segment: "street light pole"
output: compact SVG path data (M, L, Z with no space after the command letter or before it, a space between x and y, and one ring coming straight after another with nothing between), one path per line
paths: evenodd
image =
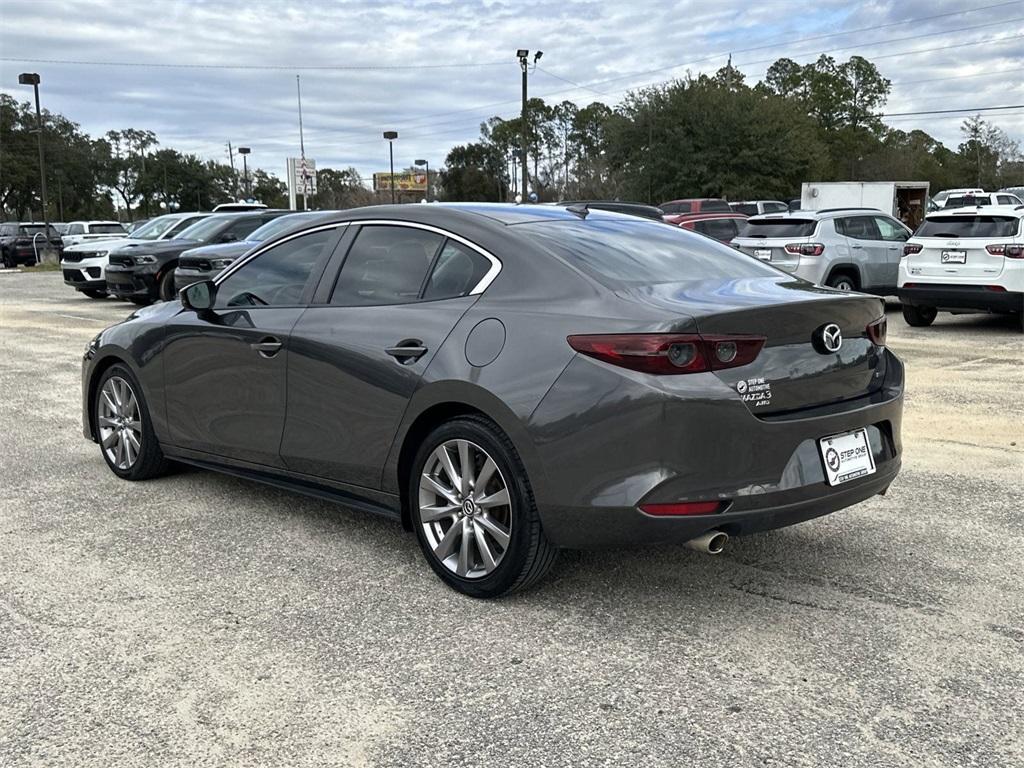
M48 248L50 243L46 180L42 125L39 92L40 77L38 73L20 73L19 78L19 84L33 86L37 126L38 153L40 176L41 203L44 222L44 235Z
M527 154L528 132L527 104L528 98L528 75L529 67L528 63L529 49L518 49L516 54L521 66L522 76L521 138L521 152L522 198L525 202L527 198L528 184L528 161ZM534 53L533 63L535 68L543 54L542 50Z
M417 159L413 163L418 166L425 166L426 180L426 191L425 198L427 202L430 202L430 186L429 163L426 159Z
M383 136L389 143L390 177L391 199L392 204L396 203L393 157L393 140L398 139L398 132L394 131L384 131Z
M251 148L247 147L240 147L236 151L242 156L243 162L243 178L247 201L251 196L251 190L247 168L247 155L251 153Z

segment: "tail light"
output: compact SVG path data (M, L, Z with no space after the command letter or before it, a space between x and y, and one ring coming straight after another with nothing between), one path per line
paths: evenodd
M885 346L887 333L887 318L884 316L869 324L866 328L868 338L877 346Z
M796 243L784 245L784 249L787 253L795 255L820 256L823 253L825 246L820 243Z
M659 516L680 516L714 514L723 510L729 503L724 501L698 501L696 502L659 503L640 505L640 509L648 515Z
M1004 256L1007 258L1019 259L1024 258L1024 245L1014 244L995 244L986 246L986 250L991 254Z
M696 334L604 334L600 335L574 335L567 338L569 345L579 353L621 367L647 373L672 375L702 372L744 366L755 359L766 341L765 337L732 335L703 336Z
M922 250L923 246L918 244L906 244L903 249L903 257L919 253Z

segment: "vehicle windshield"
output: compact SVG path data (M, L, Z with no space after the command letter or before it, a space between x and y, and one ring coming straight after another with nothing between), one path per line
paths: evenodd
M45 225L41 223L36 224L27 224L19 226L19 235L26 236L32 236L38 233L43 233ZM57 232L51 224L48 231L51 238L54 238L58 236Z
M90 233L99 234L124 234L126 230L123 225L114 223L108 224L93 224L89 226Z
M137 229L131 232L131 238L137 240L157 240L169 229L175 225L181 218L174 216L162 216L151 220Z
M952 208L967 207L981 205L991 205L992 201L991 196L973 195L960 195L949 197L943 207L948 208Z
M745 222L738 236L743 237L768 238L782 238L805 237L811 236L814 232L817 224L815 220L789 218L785 219L771 219L759 220L751 219Z
M224 227L229 222L234 219L230 216L220 216L214 215L202 219L196 222L175 235L175 239L186 239L206 243L213 239Z
M722 200L711 199L702 201L700 205L700 212L723 212L728 213L732 211L732 209L726 201Z
M927 217L917 231L914 237L959 238L990 238L1011 237L1017 234L1021 219L1016 217L1008 216L976 215L978 216L961 215L957 216Z
M517 225L517 229L572 265L577 267L609 286L680 282L689 280L730 279L752 277L779 277L779 272L729 247L682 229L638 218L615 220L602 218L577 221L546 221Z
M287 215L276 218L262 225L245 238L247 241L260 242L271 238L297 224L303 219L313 217L321 213L320 211L307 213Z

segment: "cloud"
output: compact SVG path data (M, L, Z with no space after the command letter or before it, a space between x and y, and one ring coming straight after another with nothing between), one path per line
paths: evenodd
M354 165L365 174L387 167L387 145L380 132L397 129L396 165L405 165L422 156L438 166L452 145L476 139L480 122L492 115L514 116L519 106L520 72L513 53L519 47L544 50L541 68L530 76L530 92L552 100L617 102L630 89L690 73L713 72L733 53L733 61L754 83L780 55L808 62L829 49L838 60L857 54L874 61L894 85L886 113L1024 103L1024 1L981 9L941 0L922 5L889 0L861 3L824 0L813 2L601 2L597 0L526 0L309 3L158 0L113 3L96 0L5 0L0 12L4 35L3 56L65 60L205 65L194 69L0 62L0 90L25 99L27 91L15 84L18 71L39 71L45 106L74 120L93 136L124 127L151 128L164 145L226 161L226 141L252 147L251 162L283 176L286 156L299 154L295 74L301 74L306 153L322 167ZM958 126L965 115L894 118L891 124L904 130L924 129L954 149L960 138ZM1012 115L988 117L1018 141L1024 140L1024 109ZM294 70L300 66L413 66L408 69ZM585 84L600 81L587 90L565 81ZM480 66L435 68L449 63Z

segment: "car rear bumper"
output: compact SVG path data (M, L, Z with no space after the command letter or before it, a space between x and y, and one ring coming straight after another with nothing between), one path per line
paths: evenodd
M971 310L1004 313L1021 312L1024 305L1024 293L1004 290L994 290L981 285L932 284L915 282L911 285L904 285L897 290L901 304L932 307L942 310Z
M571 548L599 548L660 542L683 542L719 528L734 536L781 527L837 511L886 490L900 470L904 368L887 349L880 387L856 400L826 404L793 413L756 417L729 388L710 375L700 384L695 377L669 377L680 381L650 385L639 378L598 369L595 362L578 358L568 366L530 420L543 477L534 483L536 500L546 534L555 545ZM835 486L827 485L818 440L862 428L867 429L876 471L872 474ZM724 511L714 515L657 517L644 513L639 506L699 501L725 501Z

